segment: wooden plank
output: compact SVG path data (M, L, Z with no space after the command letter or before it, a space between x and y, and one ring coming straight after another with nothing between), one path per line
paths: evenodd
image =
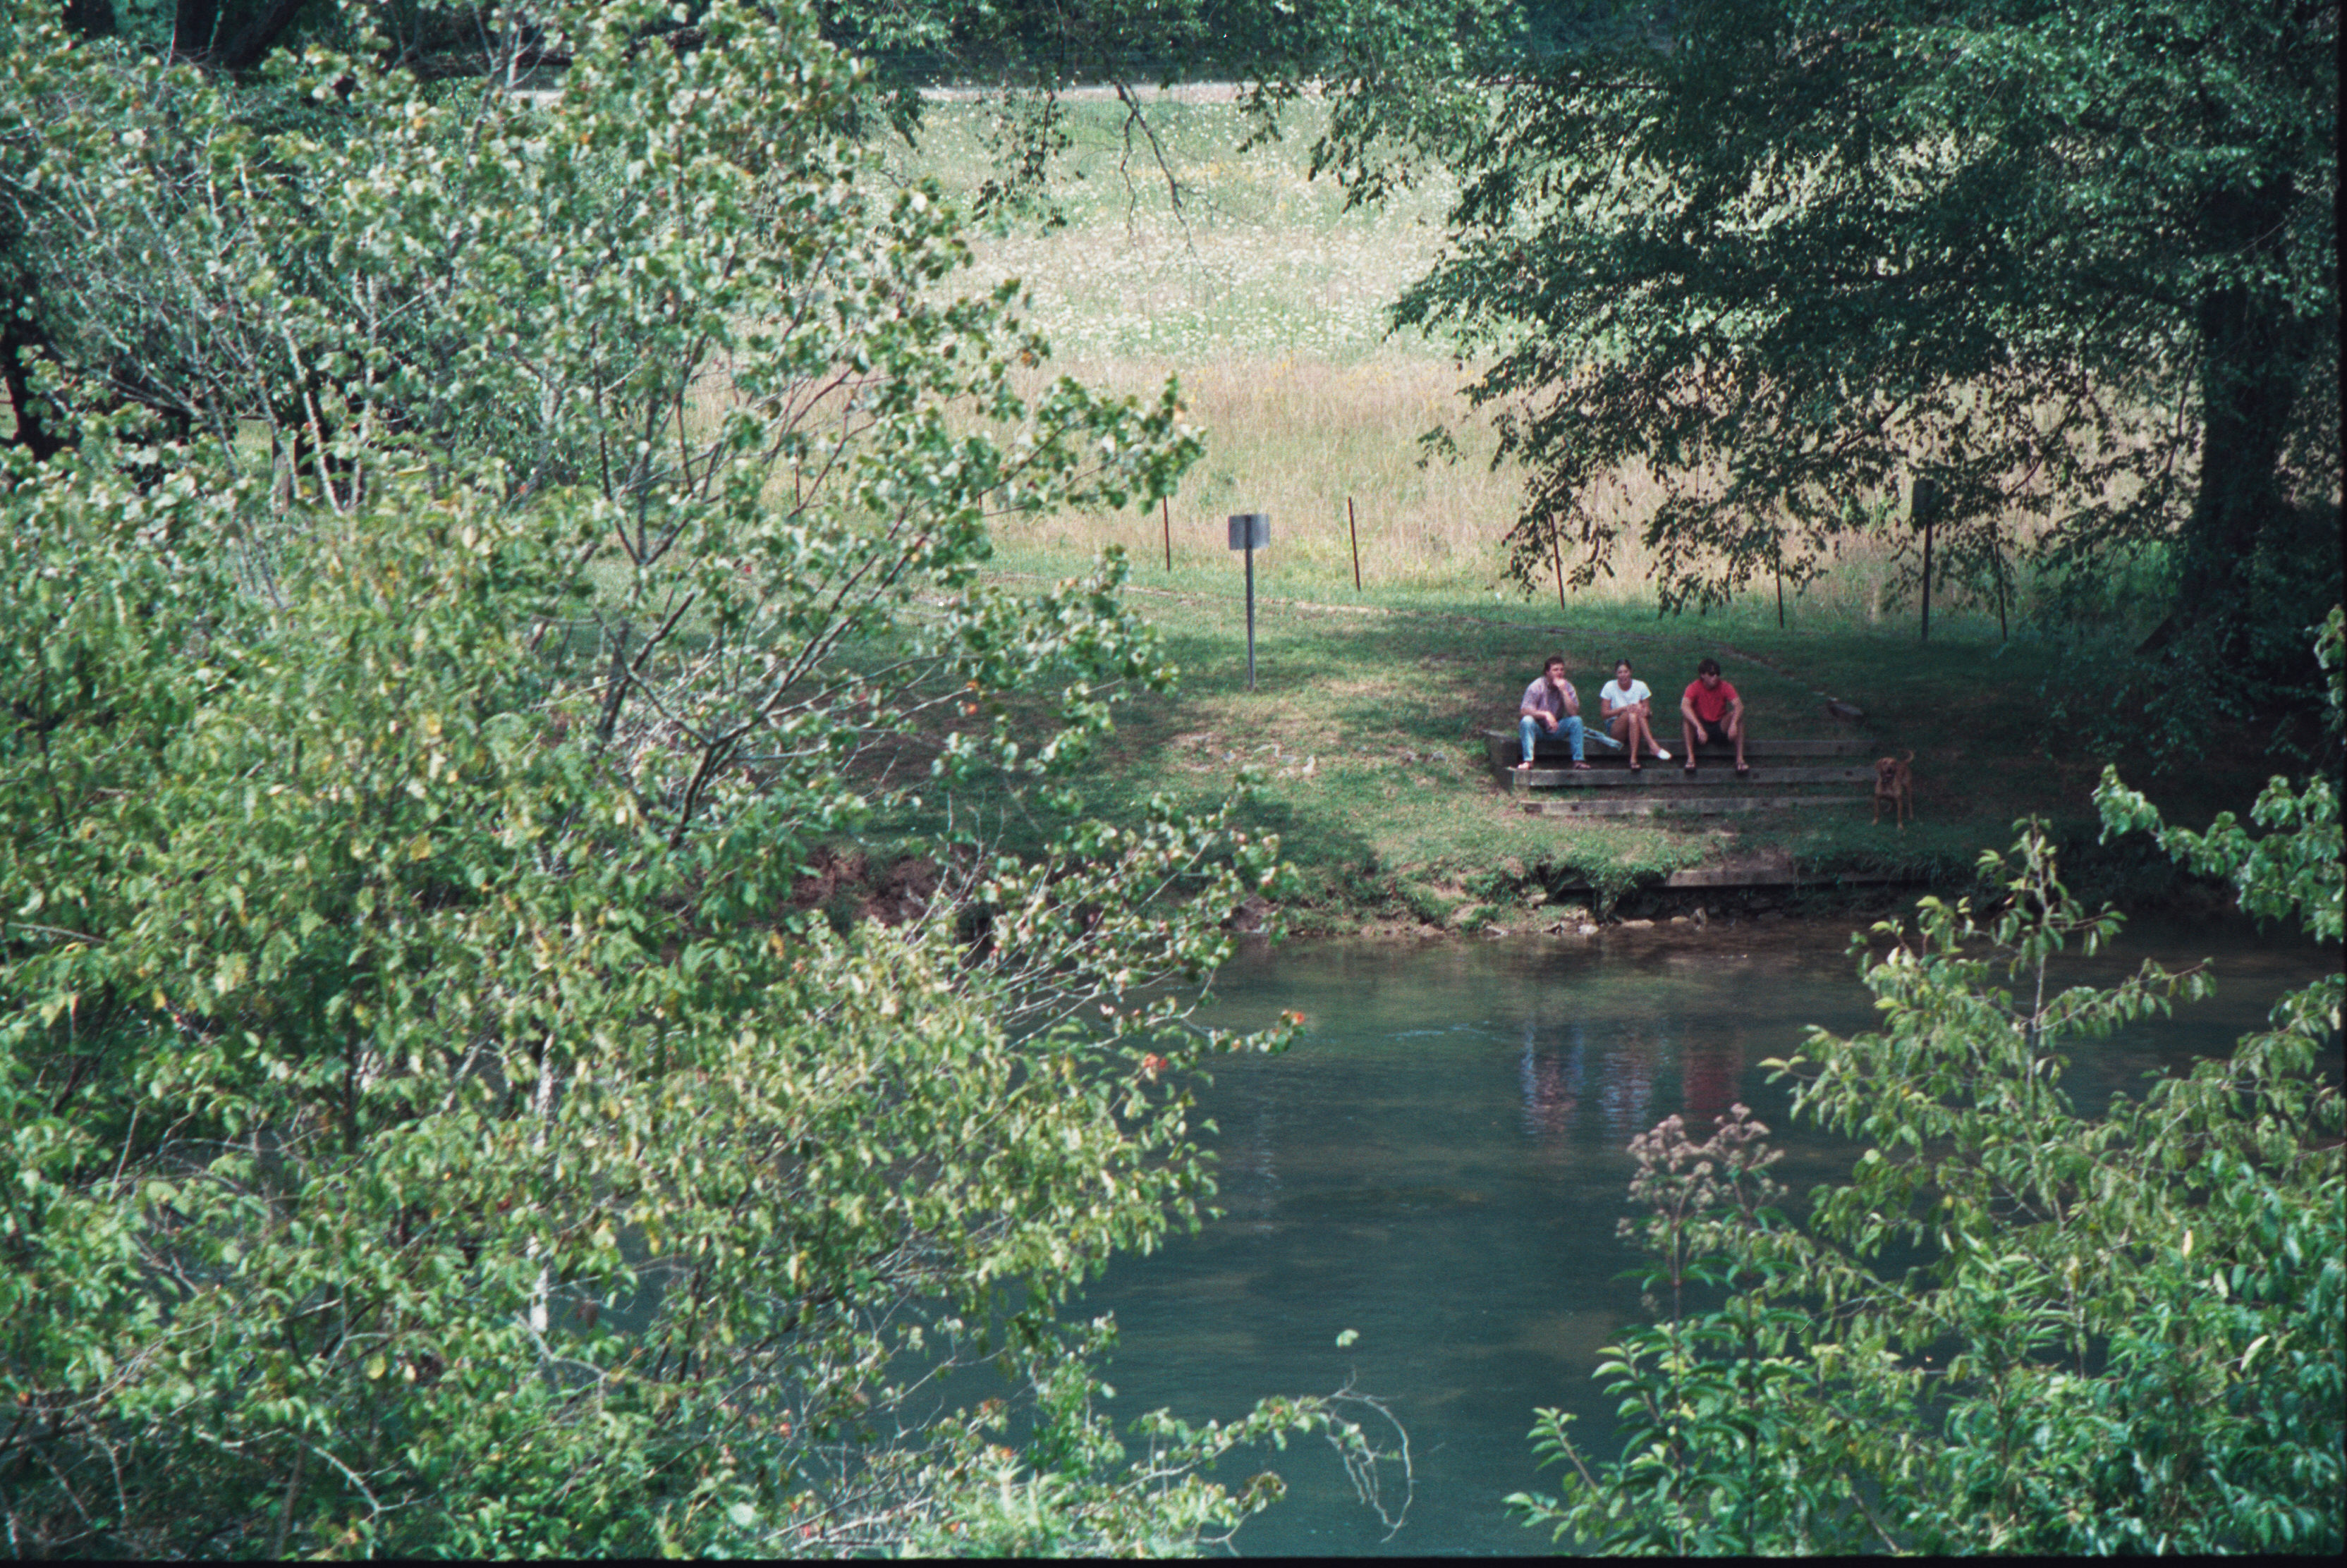
M1708 788L1871 783L1872 769L1865 766L1796 766L1754 763L1744 778L1737 778L1731 768L1708 768L1690 777L1676 764L1647 764L1640 773L1626 768L1579 770L1537 766L1530 770L1507 769L1510 789L1517 794L1535 788L1573 789L1647 788L1681 791Z
M1829 872L1796 875L1784 868L1755 867L1732 870L1716 867L1701 873L1676 872L1665 886L1713 887L1723 886L1828 886L1839 885L1914 885L1930 880L1926 877L1902 873L1868 872ZM1552 886L1559 894L1586 894L1593 891L1585 878L1569 874ZM1677 877L1696 875L1718 879L1680 883Z
M1752 742L1745 748L1747 760L1784 760L1870 759L1881 753L1881 747L1824 741L1788 740L1772 743ZM1513 734L1486 736L1486 754L1494 766L1511 766L1517 759L1517 739ZM1594 764L1613 763L1626 766L1626 754L1591 739L1584 746L1584 758ZM1543 736L1536 749L1538 758L1570 756L1569 742ZM1696 750L1699 761L1732 764L1733 747L1705 744ZM1664 743L1677 760L1681 751L1676 735Z
M1794 737L1774 738L1763 736L1747 739L1746 756L1819 757L1865 755L1881 751L1881 743L1855 737ZM1733 743L1716 741L1701 743L1697 749L1698 756L1733 758ZM1676 752L1680 737L1675 733L1667 736L1657 736Z
M1584 817L1639 815L1718 815L1786 809L1867 805L1871 796L1828 796L1780 794L1762 797L1692 795L1675 797L1599 797L1578 799L1551 797L1524 803L1521 809L1530 815Z
M1881 743L1855 737L1759 737L1747 741L1747 759L1764 758L1861 756L1879 752ZM1517 733L1512 730L1486 730L1481 733L1494 765L1512 765L1516 758ZM1584 747L1589 761L1622 760L1622 754L1592 739ZM1537 748L1539 755L1569 754L1569 742L1542 736ZM1698 748L1698 755L1706 759L1715 754L1732 760L1733 745L1710 742ZM1657 735L1676 753L1680 737L1675 728L1670 733Z

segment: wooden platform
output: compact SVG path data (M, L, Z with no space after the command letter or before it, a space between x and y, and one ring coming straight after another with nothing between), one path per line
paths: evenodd
M1724 792L1708 795L1690 794L1675 797L1657 797L1639 795L1589 798L1550 797L1529 800L1521 806L1526 814L1548 816L1604 817L1678 815L1706 816L1762 813L1798 807L1829 809L1869 804L1870 795L1733 795Z
M1745 751L1748 762L1865 757L1877 744L1862 737L1758 737L1748 742ZM1512 768L1517 758L1518 735L1514 730L1483 730L1488 759L1494 769ZM1584 746L1584 757L1594 764L1609 761L1626 767L1625 754L1591 738ZM1570 759L1570 746L1563 738L1542 735L1536 748L1536 758ZM1724 765L1733 765L1733 745L1715 741L1698 748L1698 761L1707 766L1715 757ZM1664 738L1665 746L1676 746L1676 735Z
M1506 769L1512 787L1519 793L1534 788L1605 789L1632 788L1703 789L1724 783L1745 786L1763 784L1813 784L1870 783L1873 775L1870 765L1795 765L1750 758L1747 774L1740 779L1732 769L1732 759L1712 764L1706 761L1696 774L1686 774L1680 762L1646 761L1642 769L1634 771L1619 761L1592 758L1588 771L1573 770L1568 762L1561 765L1536 765L1532 770Z
M1531 770L1515 768L1519 743L1515 731L1483 731L1489 762L1497 776L1530 814L1555 816L1615 816L1650 815L1718 815L1797 807L1837 807L1870 802L1873 773L1869 753L1876 743L1860 737L1755 738L1746 746L1747 776L1735 775L1733 744L1714 743L1697 748L1697 772L1689 775L1676 752L1668 763L1647 757L1639 771L1628 769L1624 753L1590 739L1585 744L1586 771L1572 768L1568 741L1542 736Z
M1878 886L1904 884L1911 878L1898 873L1851 871L1801 876L1788 865L1782 866L1747 866L1684 869L1669 873L1661 886L1670 889L1731 887L1820 886Z

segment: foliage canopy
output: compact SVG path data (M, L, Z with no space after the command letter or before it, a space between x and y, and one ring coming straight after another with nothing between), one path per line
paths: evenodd
M928 190L876 190L835 111L860 82L804 11L717 4L672 43L657 5L553 7L497 47L566 50L570 68L546 98L423 80L377 48L282 50L251 77L157 61L14 11L0 77L0 194L43 290L42 395L72 442L9 455L0 599L0 1495L21 1549L108 1555L1185 1549L1275 1498L1271 1475L1233 1492L1198 1472L1238 1441L1322 1430L1360 1467L1375 1459L1343 1399L1272 1400L1228 1427L1150 1418L1136 1454L1105 1423L1093 1358L1113 1328L1061 1324L1064 1297L1117 1248L1147 1247L1211 1194L1183 1085L1213 1052L1275 1042L1199 1033L1148 987L1218 963L1224 914L1274 876L1276 846L1165 809L1130 831L1081 822L1033 862L996 855L973 828L924 850L936 894L897 926L830 924L794 896L815 846L944 791L971 824L1060 790L1124 693L1174 673L1116 594L1122 565L1019 595L978 580L996 510L1155 499L1196 453L1171 385L1149 406L1061 382L1022 396L1011 374L1044 355L1010 292L958 296L958 221ZM1010 703L1047 738L1013 739Z
M1849 6L1770 0L1762 4L1606 7L1613 21L1495 93L1488 113L1442 150L1465 179L1446 256L1400 302L1398 320L1443 330L1488 364L1472 392L1508 407L1505 449L1534 470L1513 542L1513 572L1528 588L1568 566L1583 583L1604 566L1618 526L1596 492L1614 474L1646 472L1663 491L1643 530L1665 606L1709 605L1778 569L1798 581L1850 534L1904 532L1915 476L1937 486L1939 552L1947 572L1984 590L2007 571L2024 519L2049 561L2090 568L2119 550L2165 548L2180 617L2224 621L2215 651L2288 664L2337 589L2336 5L2287 0L2081 6L2018 0Z

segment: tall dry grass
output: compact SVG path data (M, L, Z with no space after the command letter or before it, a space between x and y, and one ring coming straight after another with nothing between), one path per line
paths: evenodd
M1484 595L1499 588L1523 492L1521 470L1489 461L1497 443L1489 419L1460 395L1471 374L1444 344L1387 331L1387 305L1433 261L1455 185L1438 169L1401 200L1374 211L1345 211L1340 192L1305 175L1313 114L1307 104L1285 139L1237 151L1249 128L1225 97L1199 94L1143 100L1159 155L1115 102L1075 102L1049 188L1063 222L1012 221L978 237L965 290L1015 277L1030 290L1029 314L1055 344L1050 373L1152 399L1166 376L1177 376L1208 450L1172 506L1177 569L1220 560L1229 512L1269 511L1279 580L1295 591L1349 591L1354 568L1346 503L1354 505L1364 588ZM1912 616L1897 590L1913 540L1848 540L1816 564L1823 575L1785 589L1789 620L1860 626ZM969 195L989 173L984 104L932 101L920 145L894 144L884 156L891 178L936 178L950 194ZM1652 477L1635 469L1617 474L1590 500L1623 534L1583 600L1651 605L1647 553L1637 534L1660 496ZM1013 555L1076 556L1118 543L1140 561L1162 560L1162 518L1154 513L1005 520L999 540ZM1950 585L1934 590L1934 620L1968 615L1994 629L1994 605ZM1424 462L1419 436L1440 425L1456 439L1459 460ZM1744 599L1750 612L1774 617L1774 584L1763 578ZM2024 571L2011 615L2025 618L2044 587Z
M1236 511L1270 512L1275 558L1264 563L1286 589L1320 594L1351 589L1356 538L1363 589L1482 596L1501 586L1507 536L1518 518L1524 475L1515 463L1491 464L1497 438L1487 413L1471 408L1459 390L1466 375L1451 360L1391 350L1339 363L1307 354L1098 355L1075 357L1051 367L1092 384L1149 397L1169 374L1179 378L1190 420L1204 432L1207 452L1169 508L1176 569L1216 563L1226 552L1225 518ZM1809 572L1796 570L1784 593L1788 621L1866 626L1911 620L1915 607L1894 586L1916 551L1912 538L1844 539ZM1572 602L1650 606L1649 559L1639 530L1662 497L1655 479L1637 466L1614 476L1592 497L1593 508L1621 532L1594 585L1569 588ZM1014 554L1066 555L1118 544L1138 563L1163 562L1164 516L1127 512L1003 520L998 538ZM1993 600L1943 581L1934 593L1934 620L1967 615L1994 625ZM1457 460L1426 460L1419 436L1439 424L1453 435ZM1775 615L1775 582L1763 577L1743 597L1751 614ZM2016 620L2034 606L2037 584L2026 571L2008 615Z
M1152 391L1169 374L1179 377L1189 419L1204 435L1207 452L1171 506L1178 554L1224 551L1226 515L1243 511L1268 512L1284 579L1349 589L1356 531L1364 581L1372 586L1449 587L1486 581L1500 565L1498 541L1513 517L1522 478L1511 466L1493 471L1488 458L1495 444L1487 423L1462 406L1450 363L1402 354L1384 354L1337 363L1311 355L1234 353L1214 357L1119 355L1075 359L1058 367L1092 384L1138 393ZM1078 549L1120 543L1139 559L1159 558L1162 518L1154 511L1007 522L1002 531L1006 545ZM1458 463L1420 463L1419 435L1443 422L1453 427L1464 456Z

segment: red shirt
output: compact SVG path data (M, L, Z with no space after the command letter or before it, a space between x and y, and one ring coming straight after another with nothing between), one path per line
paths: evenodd
M1699 723L1707 727L1723 723L1731 706L1740 700L1735 687L1723 678L1716 687L1707 687L1699 677L1688 685L1684 693Z

